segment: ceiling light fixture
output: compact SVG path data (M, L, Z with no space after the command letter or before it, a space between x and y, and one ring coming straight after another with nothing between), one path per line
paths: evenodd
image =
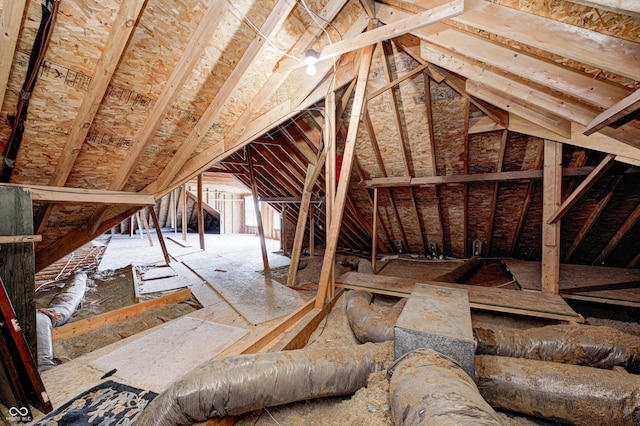
M312 49L308 49L307 51L306 49L304 61L307 65L307 74L310 75L315 75L316 71L316 69L315 65L318 61L318 56L319 56L318 52Z

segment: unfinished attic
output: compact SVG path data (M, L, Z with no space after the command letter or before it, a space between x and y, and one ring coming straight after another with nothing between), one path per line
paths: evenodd
M640 121L640 2L633 0L75 0L0 0L0 277L4 291L0 293L0 410L7 424L57 424L114 424L126 417L141 425L202 424L370 424L605 425L640 424ZM114 282L123 282L132 299L110 310L99 310L119 297ZM85 350L76 356L62 355L74 345ZM143 332L130 322L145 315ZM270 369L284 364L291 374ZM98 407L104 395L110 408Z

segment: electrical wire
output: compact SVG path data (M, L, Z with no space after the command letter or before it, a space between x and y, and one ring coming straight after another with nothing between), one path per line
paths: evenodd
M303 63L303 60L288 53L279 47L268 38L239 8L235 6L231 0L228 0L228 2L236 12L240 14L243 20L247 22L252 29L257 33L270 45L276 50L280 53L285 56L296 60Z

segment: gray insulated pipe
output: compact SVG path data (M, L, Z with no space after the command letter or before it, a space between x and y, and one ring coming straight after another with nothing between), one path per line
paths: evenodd
M474 382L454 360L431 349L419 349L401 356L389 370L391 406L395 426L412 425L491 426L504 424L492 407L482 398Z
M388 311L383 310L378 306L372 304L374 297L372 293L362 290L357 290L351 292L346 309L347 319L354 334L360 342L380 342L394 340L394 326L408 299L404 298L399 301Z
M480 355L475 357L475 367L478 378L478 388L483 397L494 407L572 425L584 426L599 425L614 425L619 426L640 424L640 376L624 372L535 360L485 355Z
M228 357L214 360L195 369L171 385L150 403L136 420L135 425L162 426L187 425L216 417L241 414L262 408L315 398L350 394L366 385L369 374L382 369L384 362L393 359L393 347L391 343L381 344L370 344L314 349L306 349Z
M624 333L609 327L574 324L563 324L522 330L506 328L494 330L486 328L474 327L474 336L477 342L477 354L495 355L549 361L608 369L614 366L621 366L631 373L640 373L640 337Z
M83 299L86 290L87 276L85 272L77 272L73 277L65 286L64 290L56 295L47 308L41 309L36 314L37 354L38 370L44 370L49 369L55 366L53 359L52 328L66 323L72 316Z

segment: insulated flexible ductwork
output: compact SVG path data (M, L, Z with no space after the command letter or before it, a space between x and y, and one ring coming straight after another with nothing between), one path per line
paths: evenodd
M48 307L36 313L37 351L38 370L45 370L55 366L53 359L52 328L66 323L75 312L77 308L83 299L86 290L87 276L85 272L78 272L73 277L71 281L66 284L64 290L56 295Z
M79 272L74 274L72 280L66 284L64 290L56 295L48 307L40 311L50 317L54 327L65 324L75 312L83 299L86 290L87 276L85 272Z
M392 412L395 425L441 425L462 426L503 425L502 421L495 411L481 396L474 382L455 361L431 349L418 349L399 358L389 370L390 377L390 391Z
M482 355L476 356L475 365L480 393L493 407L517 412L573 425L614 425L619 426L640 424L640 376L623 372L528 359Z
M640 337L624 333L609 327L583 325L575 324L565 324L535 328L525 330L508 328L493 330L482 328L474 328L474 336L478 344L476 353L542 360L608 369L614 366L622 366L632 373L640 373Z
M394 340L394 325L403 309L407 299L404 298L399 301L387 312L372 304L374 298L372 293L362 290L357 290L351 292L346 309L347 319L354 334L360 342L380 342Z
M142 414L136 419L135 425L163 426L186 425L218 416L237 415L261 408L314 398L350 394L366 385L369 374L382 369L384 361L392 359L393 348L391 343L315 349L306 349L250 355L242 355L214 360L192 371L181 379L173 383L149 404Z

